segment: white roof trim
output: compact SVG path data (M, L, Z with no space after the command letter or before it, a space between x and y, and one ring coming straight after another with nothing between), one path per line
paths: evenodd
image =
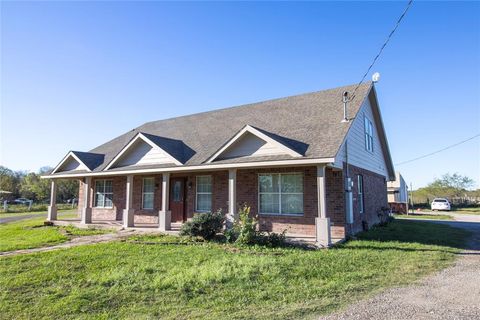
M249 125L247 125L241 130L222 147L214 154L209 158L207 159L206 163L210 163L213 161L239 139L247 132L248 132L269 143L271 143L279 147L283 151L287 154L294 157L302 157L302 155L281 143L271 138L260 131L256 129Z
M129 149L138 139L141 139L155 149L164 152L165 154L170 160L177 165L184 165L174 157L171 155L166 151L160 147L141 133L138 133L117 155L112 159L105 169L102 169L105 171L111 168Z
M91 176L115 176L131 174L160 173L166 172L170 173L177 172L210 170L222 170L234 168L238 169L247 168L279 167L284 166L306 166L323 164L330 165L335 162L335 158L301 158L303 159L268 161L239 163L219 164L214 164L176 167L156 168L133 170L122 170L114 171L85 173L58 175L45 175L40 177L50 179L65 178L69 178Z
M80 165L84 170L91 171L91 169L77 157L73 151L70 151L61 161L53 170L51 174L53 174L57 172L67 160L71 157L80 164Z

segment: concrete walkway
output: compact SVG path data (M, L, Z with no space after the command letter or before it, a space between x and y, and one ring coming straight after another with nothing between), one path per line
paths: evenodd
M465 215L456 218L464 221L451 221L429 220L434 223L445 224L455 227L466 229L474 233L466 248L452 266L424 279L417 283L406 287L394 288L385 291L369 299L350 305L346 310L320 319L391 319L396 320L429 319L480 319L480 216L461 218ZM413 222L420 219L412 219Z
M0 257L6 256L10 256L40 252L50 251L69 248L84 245L100 243L109 242L119 240L126 238L135 234L135 232L131 230L123 230L113 233L103 234L97 235L76 237L71 240L67 242L52 246L12 251L4 252L0 252Z

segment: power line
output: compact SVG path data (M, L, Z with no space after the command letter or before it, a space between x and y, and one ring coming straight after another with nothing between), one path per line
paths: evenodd
M474 139L478 137L480 137L480 133L479 133L467 139L456 143L436 151L432 152L428 154L423 155L413 159L405 161L395 164L395 166L397 166L412 162L441 152L457 146L467 142Z
M375 57L365 73L353 91L352 96L350 99L350 101L354 99L355 98L355 94L360 85L361 85L372 68L380 56L395 32L399 26L402 20L408 11L411 6L413 2L413 0L409 0L409 1L405 9L402 14L397 21L394 27L388 36L380 49L378 53Z

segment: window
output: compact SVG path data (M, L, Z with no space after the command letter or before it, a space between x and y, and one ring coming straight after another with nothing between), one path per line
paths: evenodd
M365 116L364 118L365 140L365 147L367 151L373 152L373 125L371 121Z
M358 195L359 211L360 213L364 213L364 199L363 180L363 176L359 175L358 174L357 179Z
M145 178L143 179L142 200L142 208L145 209L153 209L154 207L154 178Z
M183 198L181 194L182 192L182 181L178 180L175 180L173 187L173 201L175 202L179 202L183 200Z
M109 208L113 207L113 203L112 201L113 197L113 193L112 180L97 180L95 183L95 207L100 207Z
M259 174L259 214L274 214L297 215L303 215L303 174L299 173L290 173L286 174Z
M212 176L196 176L196 212L207 212L211 211L212 197Z

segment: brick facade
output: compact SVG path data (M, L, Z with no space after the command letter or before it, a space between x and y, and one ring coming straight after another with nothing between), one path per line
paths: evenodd
M212 212L221 209L223 213L228 213L228 171L213 171L211 172L205 172L181 174L173 174L172 177L184 177L186 180L186 213L187 219L192 218L196 210L196 177L208 175L212 176Z
M146 224L150 223L154 224L158 224L158 218L160 209L161 211L162 201L162 174L155 175L148 175L134 176L133 183L133 208L135 211L134 219L134 223L139 223ZM142 205L143 179L146 178L154 178L154 204L153 209L143 209Z
M288 233L309 236L315 236L315 219L318 215L317 204L317 191L316 166L306 167L250 169L237 169L237 207L243 204L248 204L251 208L251 213L258 216L260 229L268 231L281 232L286 229ZM349 165L349 174L354 182L353 191L353 203L354 221L353 225L346 225L344 181L344 171L326 168L326 190L327 216L331 221L333 238L342 238L349 234L363 230L362 221L367 221L369 226L379 221L377 213L381 208L387 206L386 177ZM304 177L304 214L300 216L258 215L258 182L258 174L263 173L290 173L292 172L302 172ZM135 223L158 223L158 213L161 209L162 179L162 174L135 175L133 185L133 207L135 211ZM195 211L196 191L196 175L212 175L212 210L222 209L224 213L228 213L228 171L218 171L180 174L172 174L171 178L181 177L185 179L186 197L185 202L187 219L192 218ZM113 180L113 208L92 208L92 219L97 220L122 220L123 210L125 206L126 176L107 178ZM142 195L143 181L144 177L154 177L155 183L154 206L153 210L142 210ZM362 215L359 211L357 176L362 174L364 183L364 199L365 211ZM81 182L79 193L79 208L83 207L83 182ZM94 199L94 193L95 179L93 179L91 192L92 206Z
M315 218L317 215L317 206L316 167L299 167L297 168L271 168L259 169L237 170L237 204L240 205L245 203L251 207L251 213L258 216L260 230L277 232L281 232L286 229L288 233L315 236ZM301 172L304 176L304 212L303 216L258 215L258 174L263 173L291 173L294 172Z
M393 213L406 214L408 210L407 203L394 202L390 202L388 203L389 207Z
M326 172L326 195L327 215L330 219L331 225L331 234L332 238L344 238L346 234L345 225L346 225L344 179L343 172L339 170L327 169Z
M95 181L105 179L92 179L90 191L90 205L92 208L92 220L122 220L123 212L124 207L125 209L126 193L126 177L118 176L120 177L105 178L108 180L112 180L113 194L113 208L98 208L94 207L95 195ZM81 209L84 205L83 200L84 202L84 182L81 180L79 184L79 201L78 203L79 213L80 215Z
M352 190L353 194L353 210L354 220L353 224L349 226L348 230L350 234L354 234L363 230L363 223L366 223L366 226L370 227L380 221L378 214L381 209L388 206L386 180L384 176L372 172L355 166L349 165L349 174L353 182L353 186ZM360 209L358 187L358 177L360 174L363 178L364 192L364 213L360 213Z

